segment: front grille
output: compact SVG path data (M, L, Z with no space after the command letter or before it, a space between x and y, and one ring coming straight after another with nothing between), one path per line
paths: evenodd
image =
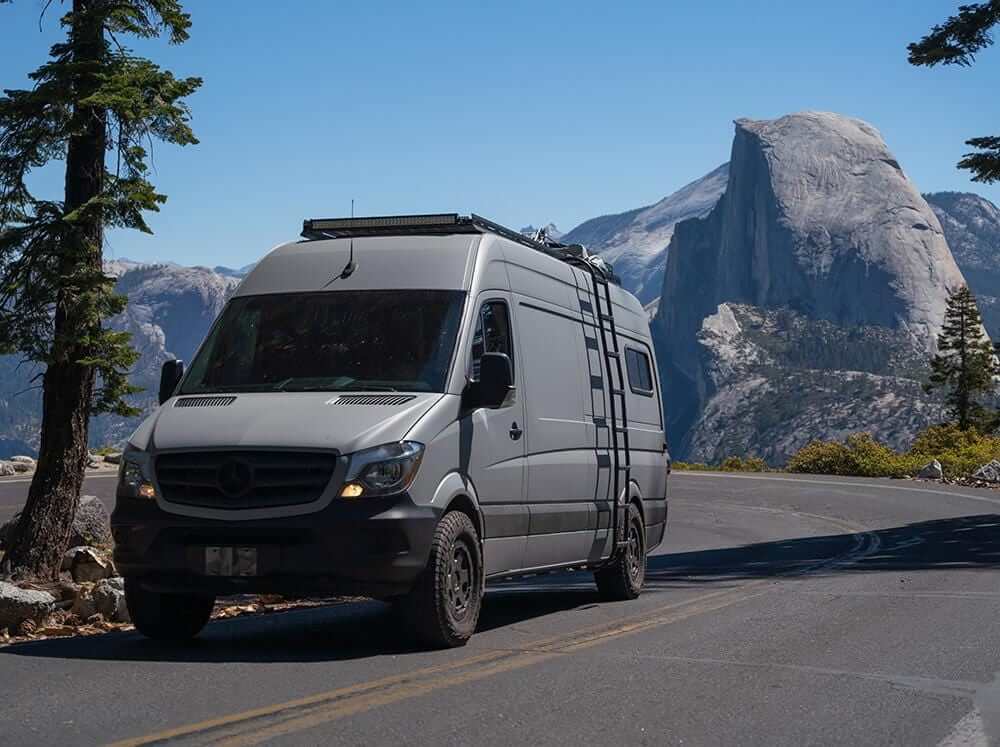
M340 405L401 405L416 398L412 395L341 395L331 404Z
M174 407L210 407L227 406L231 404L236 400L236 396L214 396L210 397L194 397L180 398L175 401Z
M318 500L331 479L337 462L337 455L329 452L233 451L206 451L166 453L156 457L155 466L157 481L165 499L173 503L214 508L235 509L261 508L303 504Z

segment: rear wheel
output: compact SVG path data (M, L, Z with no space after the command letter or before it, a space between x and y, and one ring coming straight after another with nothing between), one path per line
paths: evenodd
M152 639L177 642L189 640L195 637L209 621L215 602L214 596L160 593L144 589L136 578L125 578L125 597L131 620L139 632Z
M478 536L470 518L461 511L447 513L440 521L436 529L427 566L410 593L400 600L400 609L414 633L421 641L434 647L455 647L464 645L472 635L478 623L483 593L482 560Z
M635 504L629 504L626 514L626 546L615 557L609 565L596 571L594 575L600 595L604 599L610 601L632 600L638 597L643 587L646 565L646 554L645 531L641 515Z

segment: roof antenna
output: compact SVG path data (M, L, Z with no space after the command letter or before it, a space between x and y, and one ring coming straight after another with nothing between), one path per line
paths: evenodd
M343 269L340 275L340 279L346 279L354 273L358 266L354 259L353 242L353 235L350 239L349 260ZM351 218L354 218L354 198L351 201Z

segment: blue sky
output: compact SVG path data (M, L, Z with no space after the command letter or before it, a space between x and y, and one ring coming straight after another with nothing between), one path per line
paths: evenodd
M155 182L170 200L151 220L155 237L120 232L110 236L108 256L210 265L252 262L276 243L296 237L303 217L347 215L353 197L358 215L449 210L478 212L514 227L552 220L565 231L588 218L652 203L728 159L735 117L770 118L805 109L829 110L860 117L878 127L908 174L923 191L969 189L1000 203L1000 185L975 185L955 167L968 137L1000 133L1000 46L986 51L972 69L918 69L907 65L905 46L955 10L958 3L941 0L642 2L320 2L268 3L231 0L186 1L193 18L192 39L180 48L149 42L138 48L181 75L202 75L206 84L190 101L200 145L183 149L160 144L155 150ZM59 0L38 26L42 0L16 0L0 7L0 88L23 87L58 34ZM59 190L59 174L44 174L40 186Z

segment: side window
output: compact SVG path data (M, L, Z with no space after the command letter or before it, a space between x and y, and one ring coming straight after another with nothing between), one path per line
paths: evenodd
M648 357L644 352L631 348L625 348L627 373L630 387L633 392L645 396L652 397L654 392L650 362Z
M496 352L508 354L513 364L514 359L508 309L506 303L499 301L489 301L482 305L473 338L470 367L471 380L477 381L479 377L479 363L483 354L489 352Z

